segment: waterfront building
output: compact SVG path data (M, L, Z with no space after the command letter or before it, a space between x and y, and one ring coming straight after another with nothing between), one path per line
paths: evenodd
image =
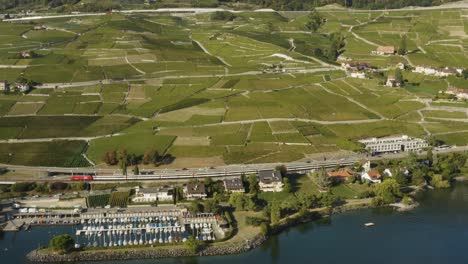
M365 145L365 148L373 153L399 152L400 151L418 151L424 148L429 146L426 140L415 138L411 138L406 135L398 137L374 138L369 139L359 140L359 142Z
M374 183L381 183L382 179L382 176L378 170L372 169L374 170L371 170L362 174L361 177L362 182L367 181Z
M205 187L204 183L200 182L189 182L184 188L184 193L187 199L189 200L198 199L202 199L207 197L206 190L205 192Z
M260 190L264 192L279 192L283 190L283 185L281 173L279 171L271 170L267 170L263 171L259 171L258 175L259 183Z
M354 172L350 170L338 170L340 171L329 172L327 173L330 178L335 182L342 182L347 180L350 176L354 175Z
M136 195L137 196L132 199L133 202L146 202L165 201L171 201L173 198L173 192L172 188L167 187L159 188L138 188L140 187L136 188Z

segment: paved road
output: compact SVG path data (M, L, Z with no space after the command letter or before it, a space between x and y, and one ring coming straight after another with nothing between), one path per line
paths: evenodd
M108 79L104 80L98 80L81 82L59 83L44 83L34 87L39 89L44 88L69 88L94 85L101 84L120 83L124 82L125 83L133 81L142 81L165 80L169 79L190 78L204 78L219 77L217 78L226 77L246 76L257 75L261 75L265 73L258 71L249 71L247 72L238 73L230 74L215 74L193 75L180 75L166 76L155 78L139 78L116 80L112 80ZM303 73L308 73L323 72L332 70L336 70L341 69L336 66L332 67L328 67L323 67L310 69L298 70L290 70L285 73L277 73L280 74Z

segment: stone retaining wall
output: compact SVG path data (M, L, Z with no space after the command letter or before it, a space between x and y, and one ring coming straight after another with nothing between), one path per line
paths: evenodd
M92 261L126 260L139 259L153 259L196 256L203 256L226 255L243 253L259 246L266 240L266 236L259 235L252 240L239 243L219 244L215 244L209 245L196 254L191 252L184 247L169 248L151 248L139 249L95 251L91 250L83 251L65 255L51 254L46 253L39 250L34 250L27 255L27 259L33 262L49 263L52 262L69 262Z

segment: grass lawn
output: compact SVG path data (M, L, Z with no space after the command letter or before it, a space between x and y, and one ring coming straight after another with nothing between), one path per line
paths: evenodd
M142 132L144 133L134 133L92 140L88 149L87 152L88 157L96 163L102 163L102 158L106 152L115 150L126 149L129 154L143 155L145 151L148 151L154 149L158 151L161 155L165 153L167 149L171 146L176 137L172 136L158 135Z

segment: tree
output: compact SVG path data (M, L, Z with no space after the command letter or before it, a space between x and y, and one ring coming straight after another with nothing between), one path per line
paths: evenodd
M203 208L204 212L209 213L218 213L219 209L218 207L218 203L213 199L206 199L203 203Z
M411 181L413 185L420 185L425 184L426 181L424 175L425 177L424 171L420 169L415 169L417 170L412 171L412 174Z
M148 164L152 163L151 156L151 151L145 151L144 155L143 156L142 161L144 165L148 165Z
M271 207L270 212L270 220L272 224L276 224L281 218L281 210L277 202L275 201L274 201Z
M287 175L287 167L284 165L279 165L281 166L277 166L275 169L280 172L282 177L286 177Z
M198 240L193 236L190 236L185 243L188 248L190 252L194 253L198 253L202 246L202 242Z
M316 9L314 9L309 13L308 17L308 21L305 25L306 28L312 32L314 32L315 33L325 21L323 17L318 13Z
M133 174L135 175L139 175L140 173L138 165L135 165L133 169Z
M468 69L464 69L462 72L462 74L461 74L464 79L468 79Z
M199 213L203 212L203 208L202 204L201 204L197 201L192 201L188 209L191 214L194 215L198 214Z
M398 184L402 185L406 185L408 182L408 180L406 176L403 172L404 171L398 170L394 176L394 178L397 182Z
M120 163L120 167L123 175L127 175L127 161L125 160L121 160Z
M442 175L438 174L436 174L432 177L431 184L431 185L435 187L436 188L449 188L450 186L450 182L448 180L444 180Z
M313 175L314 180L317 185L321 188L324 189L330 187L332 184L332 182L330 178L327 174L324 168L322 168L319 172L315 172Z
M271 231L270 225L268 223L264 222L260 224L260 229L263 236L268 236Z
M395 202L397 198L401 197L402 195L400 191L400 186L396 180L394 179L387 179L382 182L382 183L374 185L374 192L377 198L378 199L384 204L388 204L393 203Z
M61 235L53 237L50 242L50 248L60 253L66 253L70 252L73 248L75 243L73 238L69 235L67 234L63 234L65 235Z
M433 155L432 148L429 148L427 151L427 156L426 158L428 162L429 166L432 166L433 162Z
M284 187L283 188L283 192L287 193L291 193L292 191L292 187L290 182L288 178L286 177L284 177L283 180Z
M403 165L410 171L412 171L418 168L419 167L418 158L415 152L411 151L410 151L407 158L402 161Z
M128 154L126 149L121 149L120 151L119 149L118 156L118 160L121 161L125 160L126 162L128 159Z
M251 174L248 179L249 187L249 193L252 194L258 194L259 190L259 188L257 180L257 176L255 174Z
M406 36L406 34L402 36L401 40L400 45L397 51L398 55L406 55L407 51Z
M115 150L113 151L106 152L103 158L103 161L108 165L109 165L113 166L118 164L117 154Z
M240 211L256 210L257 208L255 196L246 195L241 193L233 193L230 197L228 203L233 207Z
M402 88L404 85L404 79L401 69L397 68L395 71L395 82L399 84Z

